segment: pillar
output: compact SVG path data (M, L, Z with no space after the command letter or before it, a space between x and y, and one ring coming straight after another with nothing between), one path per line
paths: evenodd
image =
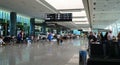
M17 34L16 26L17 18L16 12L11 12L10 15L10 20L9 24L10 28L10 35L12 36L16 36Z
M31 18L30 21L30 35L35 35L35 18Z
M57 34L60 34L60 30L61 31L59 27L57 30Z
M48 25L44 22L43 21L42 28L42 32L45 33L46 33L46 25Z

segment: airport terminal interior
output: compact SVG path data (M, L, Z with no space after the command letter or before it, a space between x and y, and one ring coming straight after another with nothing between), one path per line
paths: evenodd
M120 18L120 0L0 0L0 65L120 65Z

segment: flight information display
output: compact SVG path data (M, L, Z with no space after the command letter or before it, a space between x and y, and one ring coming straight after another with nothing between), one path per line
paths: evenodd
M57 14L47 14L46 19L46 21L72 21L72 13L61 13Z

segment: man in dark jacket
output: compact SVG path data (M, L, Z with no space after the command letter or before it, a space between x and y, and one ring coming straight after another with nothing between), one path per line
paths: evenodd
M97 40L97 39L93 34L93 32L90 32L90 35L88 37L89 43L92 42L96 42Z

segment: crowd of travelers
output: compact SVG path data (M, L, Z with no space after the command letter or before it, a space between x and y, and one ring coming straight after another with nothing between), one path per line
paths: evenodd
M94 42L106 43L107 41L109 43L114 42L118 42L120 45L120 34L119 32L117 36L115 36L113 35L111 30L107 32L106 32L104 36L102 32L98 32L98 34L91 32L89 33L88 37L89 43Z
M106 32L104 36L101 32L98 32L98 34L91 32L90 32L88 36L88 42L89 40L88 44L89 42L88 47L88 49L87 49L90 54L94 54L91 56L98 55L96 54L100 55L100 54L97 53L101 53L101 55L102 57L102 54L105 58L109 57L107 58L112 57L110 58L114 57L118 58L119 57L120 58L119 54L120 56L120 31L117 36L115 36L113 35L111 30L107 32ZM100 56L98 56L96 57L100 57ZM103 54L102 53L103 50ZM90 51L91 50L93 51Z
M27 36L23 30L22 30L16 35L18 36L10 36L10 35L3 37L5 36L0 36L0 45L2 46L3 45L12 44L16 44L16 43L20 44L27 43L25 44L30 43L32 43L37 42L41 40L43 40L51 42L51 41L55 41L59 44L63 42L63 40L74 38L75 38L75 35L71 34L63 34L65 35L60 34L56 34L49 32L43 36L44 35L39 34L37 35L33 35Z

